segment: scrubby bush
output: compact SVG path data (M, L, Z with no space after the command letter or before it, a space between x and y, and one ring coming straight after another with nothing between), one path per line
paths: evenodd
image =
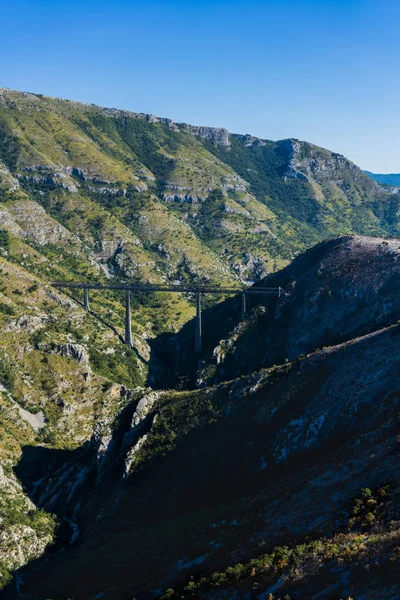
M9 250L10 244L10 240L8 231L4 230L5 229L0 229L0 247L6 250Z
M15 378L15 372L11 364L9 359L5 357L0 357L0 383L10 392L14 391L16 376Z
M8 315L12 315L11 316L15 314L13 307L5 303L0 302L0 313Z
M362 489L359 497L354 500L349 521L349 528L360 527L364 528L370 527L376 523L380 518L382 516L384 505L390 498L391 488L389 484L373 491L369 488Z

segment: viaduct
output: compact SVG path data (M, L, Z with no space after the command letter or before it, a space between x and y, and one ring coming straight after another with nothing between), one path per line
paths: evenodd
M241 321L245 320L246 316L246 296L257 295L270 295L274 296L289 295L280 287L276 288L272 287L261 287L255 286L248 288L221 287L210 285L197 286L181 284L172 285L144 284L115 284L106 285L87 282L76 282L58 281L51 284L57 288L78 289L83 290L83 304L86 311L89 312L89 290L123 290L126 292L125 315L125 343L130 349L132 345L131 318L131 293L167 292L171 293L191 293L196 295L195 349L195 353L200 353L202 345L202 327L201 298L202 294L223 295L233 295L241 294Z

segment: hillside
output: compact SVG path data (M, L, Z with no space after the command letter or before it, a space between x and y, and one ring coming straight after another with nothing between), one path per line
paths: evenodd
M177 279L233 281L256 280L289 262L294 254L329 236L352 232L367 235L397 234L399 230L399 196L383 189L357 167L342 156L297 140L274 142L245 135L230 134L224 129L177 124L167 119L0 89L0 170L1 218L8 228L21 233L29 242L45 246L67 238L82 248L87 257L107 264L111 272L126 277L152 280ZM52 235L46 234L54 220L58 223Z
M252 330L253 341L267 344L278 321L290 307L296 319L279 325L286 340L295 334L297 326L308 332L308 355L295 356L303 349L300 344L288 362L191 392L151 392L129 402L108 433L95 434L90 443L60 456L54 450L26 447L16 471L33 501L63 517L79 503L81 533L76 544L67 545L63 552L48 553L46 561L38 561L19 574L19 588L26 598L102 597L116 599L163 597L249 598L285 597L331 599L351 596L363 600L389 597L399 584L398 555L399 450L398 446L399 376L399 309L393 292L396 262L399 256L398 242L347 237L317 246L275 277L290 277L297 285L299 297L284 296L267 323ZM315 328L315 314L326 301L326 284L330 281L333 292L327 318L343 321L343 341L338 343L336 330L325 334L325 348L319 349L321 330ZM376 313L360 309L375 297ZM324 282L321 286L316 265L324 266ZM208 310L221 311L222 304Z
M283 288L288 294L282 297L247 297L247 321L240 323L240 298L232 298L205 311L203 318L204 330L202 355L198 364L190 351L193 341L193 323L187 323L176 336L171 334L168 340L169 362L172 381L204 386L252 372L259 368L284 363L328 345L337 344L396 322L400 311L400 302L396 292L400 282L398 264L400 244L398 240L350 236L344 236L315 246L298 257L286 268L258 283L264 285Z
M306 536L342 535L344 529L333 519L337 504L345 508L364 486L380 486L396 476L395 418L397 397L398 241L400 211L398 190L381 187L346 158L305 142L290 140L273 142L210 127L197 127L156 117L8 90L0 88L0 588L15 580L2 594L7 600L23 590L27 598L87 599L101 593L111 600L160 594L171 584L181 590L193 570L206 573L243 561L283 543L296 544ZM250 283L282 286L291 295L248 303L248 320L239 324L239 297L204 299L204 351L200 357L193 354L194 301L190 294L144 294L132 298L133 349L124 346L124 294L118 291L90 292L90 314L84 312L81 294L52 288L53 280L211 283L238 287ZM302 490L301 503L313 496L313 508L290 512L290 498ZM333 450L343 463L343 489L336 491ZM307 454L307 447L321 449L320 462ZM387 400L378 416L372 409L381 397ZM381 468L374 465L373 452L386 457ZM359 452L371 453L365 464L353 458ZM237 591L245 594L248 583L243 577ZM281 530L267 524L277 521L281 510ZM314 498L315 485L325 493ZM322 410L329 416L323 428ZM395 485L389 502L397 499Z

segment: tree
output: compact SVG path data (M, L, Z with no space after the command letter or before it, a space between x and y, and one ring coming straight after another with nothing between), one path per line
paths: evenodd
M0 230L0 247L6 250L9 250L10 244L10 240L8 231L1 229Z

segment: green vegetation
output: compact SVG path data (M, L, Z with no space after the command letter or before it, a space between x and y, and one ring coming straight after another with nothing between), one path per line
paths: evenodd
M1 517L0 528L0 535L2 535L2 546L0 549L0 589L4 588L13 578L9 560L7 560L6 551L7 545L12 545L12 538L8 539L11 531L15 536L21 535L20 548L20 552L27 552L26 559L35 558L35 552L29 549L29 544L36 542L43 546L51 544L54 540L57 523L55 516L47 512L40 510L28 505L26 498L22 494L8 493L3 488L0 497L0 513ZM25 547L24 535L27 538L28 548ZM18 566L14 564L13 567Z
M139 374L137 367L137 361L135 352L119 345L114 354L104 354L95 347L91 345L89 349L90 365L97 374L128 387L134 387L142 383L142 379Z
M39 448L52 457L98 448L107 451L131 430L133 402L141 396L151 364L167 380L157 353L169 333L177 331L194 316L193 298L186 294L132 296L134 350L127 350L121 341L124 334L124 293L90 291L90 315L82 311L83 294L54 289L49 283L59 279L96 282L211 282L234 285L259 279L287 264L295 254L322 239L347 232L395 235L399 233L400 196L378 188L368 177L334 153L299 141L295 154L293 142L249 142L244 136L230 136L230 149L181 124L155 121L151 117L4 90L0 110L0 191L2 222L0 233L0 329L2 340L0 364L0 438L0 461L11 469L24 455L23 447ZM231 452L250 434L244 429L228 432L219 418L243 400L254 410L258 399L246 389L253 383L237 379L242 370L228 361L237 340L230 337L220 345L226 371L236 378L239 389L209 388L165 394L158 397L141 426L147 431L125 467L139 486L148 464L155 468L168 456L178 454L179 445L203 439L216 430ZM354 531L300 543L294 540L256 558L187 582L183 597L243 584L297 570L313 557L325 562L357 557L365 544L374 545L371 529L383 520L389 489L364 491L351 507L347 522ZM15 478L8 487L21 493L2 504L1 534L10 535L10 556L19 543L11 536L15 527L31 527L42 540L33 553L27 552L15 563L0 561L1 581L8 582L10 571L39 556L55 536L55 517L33 509ZM160 521L130 543L135 527L120 526L132 550L139 552L170 526L176 536L203 530L196 520L204 518L193 505L193 515L172 515L173 526L161 522L169 508L160 493ZM294 371L293 361L263 374L271 387ZM213 324L217 334L238 323L234 305L226 320L222 310ZM246 425L253 436L270 417L258 415ZM249 308L249 318L238 336L257 329L259 323ZM306 357L295 366L301 373L292 377L298 386L310 361ZM46 425L37 432L28 420L43 413ZM258 453L248 467L255 479L260 476ZM183 368L178 374L179 386L184 390L191 378ZM202 373L212 380L217 370L215 364L205 364ZM325 293L332 305L337 291L326 284ZM303 403L286 408L296 420ZM137 511L145 516L150 491ZM122 451L113 478L123 471ZM177 344L171 351L185 354L186 346ZM55 468L46 483L56 485ZM190 324L184 331L193 346ZM278 399L268 395L268 399L277 409ZM237 466L227 460L226 471ZM154 549L143 555L153 559ZM83 461L78 474L86 473ZM325 283L322 270L317 280ZM231 390L234 400L226 400Z
M391 487L387 485L378 489L374 492L367 488L361 490L360 497L354 500L353 516L349 523L351 532L346 533L340 532L331 537L316 539L292 546L277 546L272 551L250 560L244 564L240 562L228 567L223 571L217 571L206 577L191 576L187 583L179 590L169 589L161 596L162 600L183 600L187 598L200 597L206 598L220 588L227 590L249 590L261 592L284 574L288 584L307 578L314 564L318 563L320 570L333 562L340 565L365 561L382 551L383 546L398 535L398 523L393 523L392 531L386 531L383 526L378 534L370 528L376 524L377 513L382 520L381 527L385 516L385 506L391 498ZM388 553L392 562L398 560L398 553ZM363 527L365 533L359 533L353 529L359 525ZM269 598L279 600L276 596L270 594ZM286 594L283 598L291 598Z
M16 169L20 149L17 136L13 132L6 119L0 121L0 161L4 162L8 167L12 171Z
M384 512L386 503L391 499L391 485L386 485L374 491L368 488L362 489L359 497L354 500L352 511L352 515L349 521L349 527L352 528L358 527L367 528L377 523L382 519Z
M218 399L204 389L195 392L185 393L172 393L164 400L160 400L157 405L157 418L153 425L144 445L134 461L135 470L149 464L156 456L164 456L174 448L179 440L185 436L192 430L197 430L214 423L219 415Z
M10 244L10 239L8 231L3 229L0 229L0 248L2 248L5 250L9 250Z
M8 391L12 393L14 391L16 378L14 369L12 365L9 357L0 356L0 382Z
M13 307L8 304L1 302L0 303L0 313L7 315L11 315L10 316L15 314Z
M10 177L18 176L22 190L11 192L5 184L6 197L21 202L30 198L41 204L49 214L81 240L72 242L74 250L61 241L48 241L47 246L56 245L62 256L61 264L78 275L93 276L92 270L84 265L88 249L96 253L110 245L108 263L117 276L130 279L153 280L164 274L171 280L184 277L194 281L215 280L227 282L258 278L287 264L295 253L329 236L351 232L382 235L399 233L399 196L375 187L370 178L339 155L306 143L293 141L248 143L246 136L230 136L230 148L194 135L186 126L154 121L142 116L38 96L24 97L15 92L5 91L9 103L0 109L0 144L3 153L0 157L10 170ZM315 164L325 168L313 171Z

